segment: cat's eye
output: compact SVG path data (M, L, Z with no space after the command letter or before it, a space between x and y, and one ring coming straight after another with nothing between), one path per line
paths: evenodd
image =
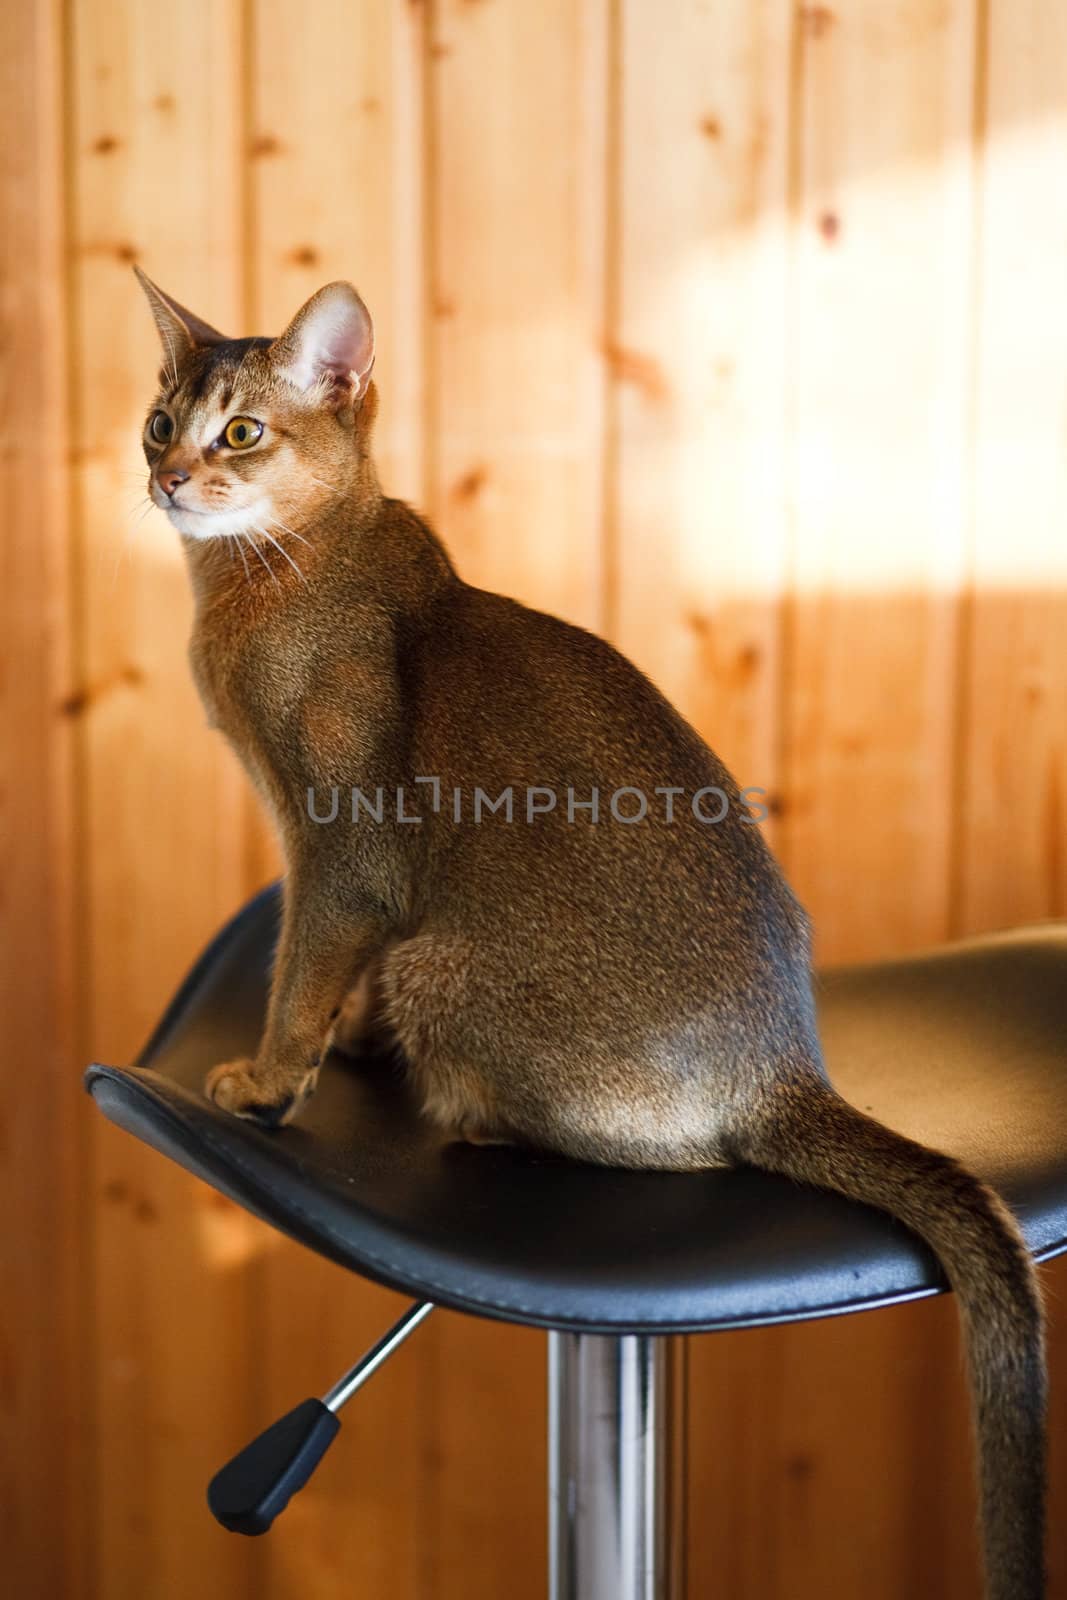
M163 410L155 410L150 419L148 429L149 434L153 441L162 444L169 442L172 438L174 433L174 422Z
M240 416L230 419L224 430L223 439L230 448L236 450L247 449L259 440L263 432L263 425L251 417Z

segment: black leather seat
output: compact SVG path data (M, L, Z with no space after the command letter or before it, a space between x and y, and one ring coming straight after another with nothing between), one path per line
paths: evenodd
M192 971L135 1068L90 1067L86 1084L105 1115L309 1247L381 1283L457 1309L544 1327L608 1333L704 1330L789 1320L883 1304L937 1292L944 1284L930 1253L904 1229L875 1211L753 1170L691 1175L628 1173L578 1166L532 1152L451 1144L416 1117L404 1086L387 1062L328 1059L317 1095L296 1125L272 1134L217 1110L200 1093L205 1071L220 1060L253 1052L259 1034L279 903L273 888L258 896L221 932ZM1034 1254L1049 1257L1067 1248L1067 924L1049 924L970 941L903 961L831 971L820 980L820 1013L830 1073L845 1096L903 1132L955 1154L996 1186L1015 1208Z

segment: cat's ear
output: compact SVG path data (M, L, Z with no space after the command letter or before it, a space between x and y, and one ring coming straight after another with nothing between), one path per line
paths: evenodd
M320 390L324 400L335 405L355 404L365 394L374 360L374 331L369 312L353 286L340 280L323 287L303 306L282 336L272 345L271 356L283 374L302 391Z
M133 269L147 297L168 361L176 365L180 359L196 350L226 342L227 337L200 319L158 288L136 263Z

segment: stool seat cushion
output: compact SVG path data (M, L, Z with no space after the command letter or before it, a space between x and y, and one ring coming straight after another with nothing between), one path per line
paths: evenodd
M751 1169L684 1174L636 1173L582 1166L536 1152L455 1144L418 1117L401 1074L387 1060L327 1058L315 1097L293 1126L271 1133L219 1110L202 1095L204 1073L218 1061L253 1053L259 1036L281 903L274 887L248 904L211 944L181 988L135 1067L91 1066L87 1085L104 1115L308 1247L382 1284L468 1312L550 1328L612 1333L694 1331L794 1320L886 1304L938 1292L945 1283L928 1249L879 1211ZM903 960L828 971L818 985L821 1024L830 1074L846 1098L903 1132L955 1155L997 1187L1016 1210L1033 1253L1046 1258L1067 1248L1067 924L1048 924L972 940Z

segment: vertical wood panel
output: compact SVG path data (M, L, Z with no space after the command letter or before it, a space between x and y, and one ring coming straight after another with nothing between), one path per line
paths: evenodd
M91 1463L87 1396L77 1371L84 1354L81 1100L77 1084L75 992L74 773L70 718L62 710L70 689L71 638L66 308L63 224L62 18L58 4L16 0L0 13L0 314L0 430L4 442L0 486L0 1012L4 1033L4 1108L0 1139L0 1212L3 1216L0 1410L4 1442L0 1457L0 1534L6 1581L12 1593L84 1596L89 1532L81 1490Z
M630 0L624 6L620 60L615 322L607 337L617 406L613 500L618 586L615 614L617 641L685 712L744 783L773 789L777 777L779 616L785 554L784 438L788 235L789 78L792 6L781 0L704 5L695 0L678 4L669 29L655 8Z
M792 877L813 914L822 958L865 957L937 941L948 930L958 597L963 565L972 316L973 202L970 153L974 82L975 8L968 0L887 5L865 0L853 7L798 10L793 197L795 240L790 316L794 523L792 589L784 683L787 729L782 846ZM963 1597L975 1592L972 1498L954 1307L947 1304L782 1333L769 1340L782 1393L778 1444L762 1473L772 1572L756 1592L784 1597L861 1592L875 1600L916 1592Z
M973 86L974 8L970 0L892 5L866 0L828 20L817 7L802 11L795 162L796 274L792 304L795 530L791 652L787 664L788 814L782 834L786 859L817 918L822 955L860 957L922 945L947 930L957 593L962 575L970 364L972 217L970 141Z
M781 1328L768 1328L690 1340L691 1351L715 1346L715 1356L696 1367L690 1393L690 1428L711 1436L696 1457L690 1491L689 1596L721 1592L742 1600L822 1600L829 1595L972 1599L979 1591L974 1565L966 1397L957 1359L948 1360L948 1378L936 1359L954 1330L955 1304L939 1301Z
M279 333L304 300L332 278L349 278L361 291L377 324L375 378L381 399L375 452L385 489L416 501L422 499L424 294L422 180L423 9L386 0L329 0L315 6L315 27L305 26L305 8L291 0L256 0L252 30L252 130L249 148L251 329ZM421 1527L420 1462L428 1432L426 1374L433 1359L427 1327L359 1397L328 1461L287 1511L284 1524L259 1553L263 1600L346 1600L353 1594L415 1600ZM405 1302L283 1240L255 1267L257 1411L260 1426L307 1394L322 1392L399 1313Z
M431 56L432 266L432 508L465 577L590 626L600 615L603 415L604 232L607 0L549 0L533 8L513 0L478 5L446 0L435 8Z
M958 932L972 932L1067 913L1067 455L1065 451L1067 316L1063 287L1067 273L1067 13L1055 0L991 1L979 119L980 232L975 424L974 543L959 817ZM1051 1419L1050 1594L1067 1595L1067 1272L1062 1261L1044 1270L1050 1309Z
M547 1592L546 1342L541 1331L436 1311L425 1331L432 1336L429 1362L422 1367L420 1400L424 1422L417 1559L420 1600L462 1600L481 1595L506 1596L510 1600L541 1600Z
M1067 368L1067 311L1062 290L1067 263L1067 187L1064 172L1067 107L1067 12L1052 0L1029 0L1023 5L991 5L981 151L980 311L976 387L975 541L963 800L960 924L968 932L1067 912L1067 462L1063 373Z
M260 332L277 333L314 290L336 277L353 281L370 307L376 330L375 378L381 401L374 448L385 491L419 502L423 495L424 276L423 213L423 7L384 0L323 0L315 6L315 28L304 27L305 10L294 0L255 0L252 65L253 125L250 144L252 318Z
M183 6L180 27L165 8L74 0L71 45L75 254L77 504L85 648L77 700L85 745L84 795L91 1036L100 1059L125 1061L142 1041L185 965L242 894L241 779L217 735L209 734L185 662L191 607L178 541L154 511L123 550L129 511L145 488L140 432L159 362L158 340L129 264L137 258L173 292L221 325L239 322L241 83L240 17L236 0ZM96 1253L98 1462L88 1493L97 1525L98 1590L110 1600L186 1600L192 1588L205 1600L230 1600L246 1591L247 1551L203 1514L204 1483L249 1425L244 1395L249 1344L241 1253L257 1235L253 1226L204 1187L96 1119L93 1204L100 1212Z

